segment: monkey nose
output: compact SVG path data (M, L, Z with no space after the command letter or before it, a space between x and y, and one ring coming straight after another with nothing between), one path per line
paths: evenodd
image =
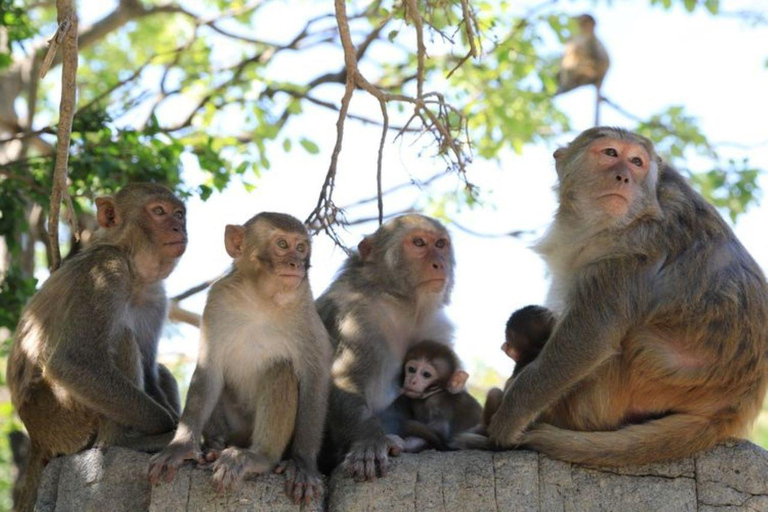
M621 175L616 175L616 179L618 182L622 182L626 184L630 183L628 178Z
M433 262L432 265L433 268L437 270L441 270L445 267L444 266L442 262Z

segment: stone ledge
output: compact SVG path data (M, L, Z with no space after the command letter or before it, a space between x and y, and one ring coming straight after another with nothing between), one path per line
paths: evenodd
M149 455L118 448L88 451L52 461L45 472L36 507L36 512L193 512L253 511L258 512L320 511L339 512L460 512L505 511L546 512L587 511L719 512L752 511L768 512L768 452L748 442L743 441L717 447L694 458L660 464L610 469L572 465L528 451L490 452L427 452L417 455L403 455L394 459L389 476L372 483L356 483L337 470L331 477L326 503L305 507L294 506L283 494L283 477L268 475L246 482L239 492L217 495L210 481L210 471L186 465L171 483L152 488L146 478Z

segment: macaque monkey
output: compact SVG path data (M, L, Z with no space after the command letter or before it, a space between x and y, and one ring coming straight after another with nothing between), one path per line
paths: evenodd
M599 125L599 108L601 100L601 86L610 65L610 61L607 51L595 34L596 21L590 14L584 14L576 18L579 28L579 33L566 43L560 65L561 69L558 74L558 88L555 94L561 94L584 85L594 85L596 89L596 102L595 125Z
M531 305L515 311L508 319L505 330L505 341L501 347L502 351L516 363L511 376L505 383L504 392L508 389L516 376L537 357L545 345L554 325L554 317L550 311L544 307ZM492 388L487 394L483 413L484 425L490 424L491 418L501 404L503 392L500 388Z
M417 453L428 447L441 450L447 449L456 434L471 430L482 423L482 406L463 388L469 375L464 371L459 369L459 361L453 350L444 344L427 340L414 345L406 354L403 369L402 395L382 414L391 429L390 433L404 438L404 452Z
M171 438L160 434L172 432L179 414L178 388L170 372L156 361L157 347L167 305L163 283L185 251L187 240L184 204L165 187L153 184L131 184L119 191L115 197L96 198L97 218L100 227L92 244L64 262L33 297L22 314L8 360L7 377L13 403L27 429L30 439L30 459L17 511L31 511L35 503L37 486L44 467L54 456L74 453L92 446L118 445L143 450L160 449Z
M228 224L225 231L225 249L234 260L231 272L211 287L203 314L198 362L192 378L185 407L175 436L167 448L151 458L149 476L154 485L163 477L169 482L185 460L213 461L213 481L219 491L236 488L247 477L275 470L286 474L286 493L296 502L309 502L324 494L323 479L317 469L317 456L321 445L327 402L331 353L327 333L316 311L307 275L310 261L310 239L304 225L292 216L279 213L260 213L241 226ZM202 453L201 436L209 453Z
M386 221L373 235L365 237L354 254L350 256L330 287L317 301L318 310L330 334L335 353L331 372L332 378L328 420L329 440L326 450L336 462L342 461L348 472L357 480L372 480L387 473L390 455L396 455L403 447L386 436L378 415L397 398L399 384L398 380L406 352L413 345L427 338L446 345L451 343L452 327L444 313L453 284L454 257L449 234L439 222L423 215L409 214Z
M697 194L673 168L660 162L649 139L620 129L600 127L585 131L570 144L554 152L559 183L559 207L552 226L537 247L551 269L552 283L547 301L556 318L554 329L539 356L515 377L489 427L490 436L501 448L523 444L560 460L601 465L641 464L686 457L728 438L743 435L760 410L768 383L768 288L763 273L713 207Z

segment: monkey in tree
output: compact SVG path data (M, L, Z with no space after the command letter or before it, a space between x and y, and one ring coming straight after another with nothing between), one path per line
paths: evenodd
M308 279L311 249L309 236L303 224L289 214L263 212L241 225L227 225L225 232L225 249L234 260L231 272L211 287L203 314L198 362L192 378L185 407L175 436L167 448L151 458L149 476L154 485L164 478L169 482L185 460L213 461L213 481L219 491L236 488L244 478L275 470L286 475L286 493L296 502L308 502L322 496L325 487L317 468L317 457L321 444L327 405L331 351L328 335L316 311ZM202 452L201 435L209 452Z
M451 348L442 343L426 340L415 345L407 352L403 368L402 395L382 414L389 433L404 438L404 452L417 453L429 447L440 450L448 449L455 435L478 427L482 422L482 406L463 388L469 375L464 371L460 370L458 357Z
M576 18L579 33L566 43L560 65L560 70L558 74L558 86L556 94L561 94L584 85L594 85L596 89L596 102L595 125L599 124L599 108L601 100L601 86L610 65L610 61L607 51L595 34L596 21L590 14L583 14Z
M548 263L553 278L547 302L557 319L551 335L539 356L515 377L489 427L490 436L501 448L524 444L553 457L569 461L602 465L640 464L689 456L730 437L743 435L760 410L768 384L768 287L763 273L713 207L697 194L673 168L660 162L649 139L620 129L601 127L588 130L554 154L559 181L559 206L553 223L537 249Z
M453 328L443 312L453 285L454 258L449 233L438 221L419 214L408 214L387 221L373 234L364 238L358 246L358 251L349 257L333 283L317 302L318 310L330 334L335 353L331 373L332 378L328 422L328 443L326 451L335 463L342 461L348 472L357 480L371 480L386 473L390 455L396 455L403 447L386 437L378 414L391 404L397 396L399 385L398 379L406 352L413 345L426 338L450 345Z
M538 356L549 338L555 321L552 312L541 306L530 305L515 311L508 319L505 329L505 341L501 347L502 351L516 363L511 376L505 383L504 392L508 389L516 376ZM492 417L500 405L503 397L503 391L498 388L492 388L487 394L483 413L484 425L489 425Z
M164 434L173 430L179 413L178 387L170 372L156 361L157 346L167 306L163 283L187 248L185 205L165 187L153 184L130 184L114 196L96 198L97 218L100 228L93 243L54 272L34 296L22 314L8 360L7 377L13 403L30 436L30 458L18 507L18 511L31 511L35 503L37 486L45 464L56 455L70 454L92 446L117 445L146 450L159 449L171 438Z

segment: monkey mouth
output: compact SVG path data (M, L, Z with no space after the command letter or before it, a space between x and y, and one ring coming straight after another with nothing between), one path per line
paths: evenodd
M611 199L618 198L622 199L626 202L629 202L629 198L626 195L619 192L609 192L598 196L598 199Z
M414 399L418 399L422 397L422 393L408 388L403 388L401 391L402 394L409 398Z

